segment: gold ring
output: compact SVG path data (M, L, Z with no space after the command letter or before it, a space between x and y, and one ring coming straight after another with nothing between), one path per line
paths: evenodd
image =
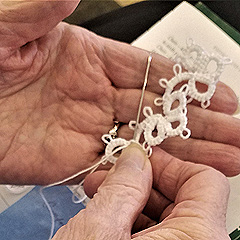
M109 133L113 139L117 137L117 132L120 126L120 122L118 121L114 121L114 125L112 129L109 130Z

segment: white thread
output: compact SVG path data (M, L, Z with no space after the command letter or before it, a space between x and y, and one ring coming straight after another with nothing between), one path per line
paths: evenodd
M46 185L48 186L41 187L39 191L42 198L45 204L49 211L51 218L51 228L49 238L49 240L53 237L54 230L55 224L55 220L53 212L50 205L45 197L43 193L43 190L47 188L59 185L73 179L81 174L82 174L89 171L93 169L95 170L101 163L102 160L99 161L99 162L90 167L75 174L65 179L58 182L56 182L52 184ZM80 203L85 200L87 196L85 195L81 200L81 201L77 203ZM80 184L81 184L84 182L82 181ZM74 197L74 194L73 195Z
M163 88L167 88L168 84L168 83L167 79L160 79L159 81L159 85Z
M173 67L173 71L175 75L176 76L180 75L182 72L182 68L180 64L175 64Z
M187 100L187 104L192 102L193 100L192 96L191 98L190 96Z
M113 155L119 152L123 149L127 147L130 143L131 142L121 138L115 138L117 139L113 139L110 143L107 144L105 151L106 158L105 161L102 162L102 164L106 164L108 162L115 164L117 160L117 159L118 158Z
M88 196L84 193L84 196L83 197L79 199L79 198L76 193L76 189L82 188L83 190L83 186L84 180L82 180L79 184L77 188L75 188L73 193L72 196L72 202L76 204L82 203L87 197ZM94 168L91 172L91 173L95 171L95 170ZM82 191L84 192L84 190Z
M143 130L145 142L147 142L149 146L155 146L160 144L166 137L166 133L168 128L170 128L170 123L167 122L164 117L160 114L155 114L147 117L142 123L142 125L141 125ZM156 136L153 136L153 132L156 128ZM169 127L168 125L169 123Z
M129 128L134 131L134 136L135 134L134 138L135 138L134 140L138 143L139 143L142 132L142 123L137 126L137 125L136 121L130 121L129 124Z
M188 94L189 88L188 84L184 84L180 89L179 91L182 92L186 93L184 94L187 95Z
M98 167L99 165L103 163L103 164L112 156L121 150L127 147L132 141L128 141L129 143L114 150L108 155L104 155L99 162L98 162L92 166L77 173L65 179L43 187L41 187L39 191L42 198L46 206L47 207L51 217L51 228L49 238L49 240L53 237L54 230L55 224L55 220L53 212L50 205L47 200L43 193L43 190L47 188L59 185L73 179L81 174L82 174L91 170L92 170L90 173L94 172ZM86 195L81 199L78 201L74 200L75 194L73 194L72 198L73 202L78 203L80 203L84 201L87 197ZM80 185L81 187L84 182L84 180L82 180L79 185Z
M51 225L50 234L48 240L51 240L53 236L54 232L55 224L55 220L53 212L50 205L45 197L43 193L43 189L47 188L45 187L41 187L39 191L40 194L50 214L51 218Z
M165 79L159 79L159 85L166 90L163 97L159 97L154 100L154 104L159 107L162 106L164 116L161 114L154 114L151 107L143 107L143 114L147 118L140 123L138 123L140 114L138 113L137 121L129 121L129 128L134 130L134 140L128 141L122 138L117 138L113 139L110 134L104 134L102 137L102 141L106 144L105 153L101 160L92 166L77 173L61 181L51 184L40 189L40 193L51 215L52 222L50 240L54 230L54 216L50 206L42 192L45 188L58 185L73 179L81 174L91 171L92 172L96 170L100 164L105 164L108 162L115 164L117 159L114 155L124 149L132 142L140 144L150 158L152 151L152 147L160 144L167 137L179 136L184 139L190 138L191 132L186 126L187 124L187 109L186 105L194 99L201 103L202 108L207 108L210 104L210 100L214 93L215 92L216 84L224 68L224 65L229 64L231 60L227 58L218 58L213 55L207 54L204 49L194 43L192 39L187 40L187 48L183 50L183 56L177 56L176 59L178 63L173 66L174 77L169 80ZM147 69L145 75L144 88L143 86L141 101L143 100L143 95L146 85L152 56L149 55ZM207 85L208 89L203 93L198 90L196 86L197 82ZM184 81L188 81L178 90L174 90L175 87ZM172 105L178 99L179 105L176 109L171 109ZM174 129L171 124L176 121L180 124ZM143 144L138 143L143 132L144 140ZM182 68L181 63L188 72L182 72ZM213 63L216 69L211 70L211 63ZM153 132L156 128L156 136L153 136ZM84 180L81 183L80 187L81 187ZM76 197L73 194L73 199Z
M85 193L83 197L79 199L79 198L74 192L72 195L72 202L76 204L78 204L83 202L85 202L83 201L87 199L87 195Z
M131 130L135 130L136 125L136 121L133 120L129 122L129 127Z
M215 91L217 82L223 70L224 65L228 64L231 61L227 58L217 58L216 56L207 54L204 49L198 45L190 38L187 42L187 48L183 50L183 56L177 56L178 63L173 66L173 71L174 75L170 80L163 78L159 80L159 86L165 89L163 96L155 98L154 102L155 106L162 107L163 111L163 114L154 114L151 107L144 107L142 112L145 118L142 122L138 124L134 121L129 121L129 128L133 130L137 141L139 141L141 135L143 135L143 141L142 145L143 149L149 152L152 151L151 147L161 144L162 141L168 137L180 136L182 139L186 139L190 137L191 133L190 129L187 128L187 104L191 102L194 99L200 102L202 108L206 108L210 105L210 101ZM200 92L197 87L198 83L206 85L208 89L204 92ZM112 140L108 138L106 150L113 141L113 146L118 145L115 139ZM173 105L176 100L178 102L178 106L173 109ZM175 122L179 122L178 126L174 127L171 125ZM184 68L189 71L183 73L181 63ZM179 84L183 84L179 90L175 89ZM115 157L113 162L111 158L107 160L115 163L116 159ZM125 140L121 139L123 145ZM108 151L104 152L108 155Z
M177 56L175 60L176 60L182 64L183 64L186 69L191 72L195 72L213 75L210 77L214 77L215 81L218 81L219 76L220 76L224 69L224 66L231 63L230 59L226 57L218 57L212 54L208 54L202 47L194 43L193 39L188 39L187 42L187 48L183 50L183 52L182 56ZM216 68L213 72L208 69L209 68L209 64L211 63L214 62L216 66ZM195 53L195 58L192 57L193 53Z
M165 117L168 122L170 123L179 122L179 125L175 128L171 127L167 132L167 135L171 137L177 136L182 134L181 133L186 129L187 122L187 118L186 115L182 114L178 114L180 115L169 115Z
M143 150L145 151L147 156L150 157L152 153L152 150L151 146L149 146L147 142L144 142L142 145Z
M184 130L180 133L180 137L185 140L186 139L188 139L189 138L191 134L191 130L187 128L183 129ZM186 135L184 135L184 132L186 132Z
M107 144L113 140L112 136L110 135L112 134L104 134L101 139L102 139L102 141L106 144Z
M163 101L162 97L158 97L160 98L157 98L154 100L154 104L157 106L162 106L163 105Z
M164 115L177 115L182 113L186 107L187 102L186 99L186 93L181 91L176 91L171 94L164 94L163 100L164 102L163 107L163 111ZM179 104L176 108L172 109L172 106L175 101L178 101L178 105Z
M80 171L77 173L63 180L47 185L45 188L59 185L71 180L77 177L82 174L87 172L95 168L96 167L98 167L102 162L102 160L101 160L92 166Z
M165 90L165 94L170 94L178 84L184 81L187 81L192 78L192 73L186 72L182 72L184 73L180 73L178 76L174 76L173 78L168 81L168 85L166 89ZM161 82L161 79L160 80Z
M205 109L209 107L210 105L210 100L205 100L207 101L201 102L201 107Z
M143 108L143 113L145 117L148 117L153 115L153 111L152 111L151 107L146 106L146 107Z

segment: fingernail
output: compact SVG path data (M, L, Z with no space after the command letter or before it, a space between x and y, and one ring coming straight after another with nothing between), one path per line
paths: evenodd
M235 115L236 115L240 113L240 105L239 103L237 109L234 114Z
M143 168L145 164L146 159L147 161L147 157L145 152L142 147L138 144L134 143L131 143L127 148L122 151L121 157L126 158L130 165L130 162L134 162L139 168L143 169Z

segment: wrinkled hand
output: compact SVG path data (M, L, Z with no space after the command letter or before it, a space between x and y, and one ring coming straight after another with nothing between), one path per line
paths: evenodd
M150 162L146 157L140 148L133 144L122 153L115 166L108 172L96 172L87 177L85 183L85 189L88 194L92 195L97 191L92 200L88 203L87 207L73 218L55 234L54 240L63 239L71 240L80 239L116 240L120 239L159 240L170 239L179 240L196 239L201 240L212 239L225 240L230 239L227 234L225 226L225 217L229 190L229 186L226 177L219 172L209 167L203 165L180 161L168 154L158 148L155 148L156 154L152 157L151 162L153 166L153 190L152 187L152 172ZM135 234L131 234L133 225ZM99 188L99 184L103 181L102 185ZM140 214L143 208L143 213Z
M70 1L31 1L1 1L0 6L0 158L0 183L30 184L45 184L61 180L97 162L101 158L104 146L101 140L101 135L107 133L112 126L114 119L126 124L131 120L135 120L148 56L147 52L122 43L103 38L79 27L69 25L60 21L69 15L74 9L78 2ZM237 102L236 98L232 91L223 84L218 84L218 88L211 102L210 110L204 110L195 105L189 105L188 115L192 138L186 141L176 138L169 139L160 146L171 154L181 159L210 165L230 176L240 173L239 155L240 139L240 121L225 114L231 114L236 110ZM163 77L168 79L173 76L171 61L158 55L154 55L149 77L149 82L144 104L152 106L154 98L163 92L158 83L158 79ZM127 130L127 126L123 126L118 133L120 137L129 138L132 133Z

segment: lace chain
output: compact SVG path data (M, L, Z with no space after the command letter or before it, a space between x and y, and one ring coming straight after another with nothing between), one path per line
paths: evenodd
M188 120L187 117L187 104L194 100L195 100L201 103L201 107L205 109L210 106L210 101L216 89L216 85L223 70L225 65L231 63L230 59L223 57L218 58L212 54L210 55L200 46L196 44L190 39L187 42L187 47L183 51L183 56L176 56L175 59L176 63L173 67L174 76L169 80L163 78L159 80L159 86L165 89L165 91L162 97L157 97L154 101L154 105L158 107L162 107L162 114L158 113L154 114L152 108L148 106L143 107L143 114L146 118L136 126L136 121L133 120L129 122L129 128L135 131L136 140L126 140L122 138L112 138L110 134L105 134L101 137L106 146L104 158L105 159L104 164L108 162L108 161L114 164L117 160L117 157L113 155L115 154L117 148L122 149L128 146L132 141L140 144L149 156L152 154L152 147L161 144L166 138L171 137L179 136L183 139L188 139L191 135L191 131L187 127ZM198 82L207 86L207 90L204 92L199 91L197 87ZM177 127L172 126L175 121L179 123ZM174 102L178 102L178 106L174 108L173 107ZM183 84L180 89L176 89L179 84ZM188 72L183 72L182 65L187 71ZM143 139L141 144L139 141Z

